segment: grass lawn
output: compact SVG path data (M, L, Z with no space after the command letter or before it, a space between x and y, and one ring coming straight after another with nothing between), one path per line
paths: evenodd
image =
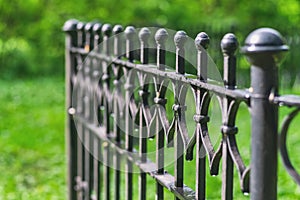
M61 78L40 78L32 80L26 80L0 81L0 154L0 200L11 200L20 199L24 200L57 199L66 199L66 165L64 133L64 80ZM237 124L239 131L237 138L241 153L247 164L249 164L250 124L249 113L246 107L245 106L238 112ZM284 169L280 158L279 160L278 195L278 199L300 199L300 187L295 184ZM288 137L289 152L293 152L292 160L300 171L300 158L297 153L300 152L300 144L299 125L300 117L298 116L290 129ZM220 199L221 181L221 175L213 178L208 175L207 182L207 199ZM195 178L195 162L185 162L185 167L189 169L185 171L186 183L192 188L194 188ZM216 144L220 137L219 128L221 117L217 115L211 117L211 121L217 120L219 123L217 127L210 126ZM249 196L243 196L239 189L239 184L237 173L235 173L235 186L234 193L235 199L249 199ZM154 182L150 177L146 180L151 184L147 189L149 195L149 199L153 199L155 188ZM138 192L137 184L134 184L134 199L136 199ZM284 107L280 112L282 116L291 110ZM155 141L148 141L149 149L154 147ZM172 195L166 192L166 199L172 198ZM188 128L192 129L195 124L191 124ZM187 116L188 121L194 121ZM172 167L166 168L172 172ZM191 112L186 114L193 116ZM133 179L137 180L138 176ZM216 111L212 110L212 114ZM170 154L173 150L169 150Z
M66 199L66 167L64 144L64 82L63 78L54 78L49 79L0 81L0 167L0 199L5 200L13 200L20 199L24 200L31 199Z

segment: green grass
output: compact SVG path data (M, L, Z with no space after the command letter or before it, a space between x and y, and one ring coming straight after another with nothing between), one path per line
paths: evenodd
M61 78L38 78L40 79L28 80L0 81L0 169L1 173L0 180L0 199L6 200L23 199L21 200L58 199L66 199L66 159L64 145L64 80ZM241 155L248 166L250 157L250 119L250 115L245 105L239 110L236 124L240 128L237 137ZM278 180L278 199L300 199L300 187L296 185L283 167L280 157L279 159ZM298 116L292 124L288 137L289 152L296 168L300 170L300 158L297 153L300 152L300 143L299 126L300 116ZM216 177L211 177L207 172L207 199L220 199L221 183L221 170L220 175ZM214 143L220 142L221 135L218 130L221 124L221 116L217 105L210 109L212 124L209 126ZM190 187L194 189L195 177L195 161L190 162L185 162L185 183ZM191 96L189 96L187 102L189 106L187 113L188 129L193 133L194 125L192 118L194 110L192 100L190 103ZM235 169L234 195L235 199L249 199L249 196L244 196L240 191L238 177ZM148 199L153 199L155 192L155 184L154 180L148 177L147 182L149 183L147 187ZM138 175L134 175L134 199L138 198ZM280 111L281 118L292 109L287 108L282 108ZM149 150L155 146L155 140L148 142ZM166 190L165 199L172 199L172 194ZM173 174L173 168L170 164L167 168ZM172 149L168 149L168 155L173 155ZM122 197L124 197L124 190L122 190ZM121 180L124 182L124 175Z
M66 185L64 138L64 83L63 79L53 78L51 79L21 80L5 81L0 81L0 100L1 104L0 109L0 169L1 173L0 180L0 199L7 200L11 200L20 199L24 200L31 199L66 199Z

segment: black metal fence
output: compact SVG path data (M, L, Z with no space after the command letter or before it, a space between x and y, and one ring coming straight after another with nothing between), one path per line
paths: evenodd
M205 50L209 45L209 36L203 32L199 33L194 41L194 48L184 49L188 37L184 31L177 31L174 37L175 61L174 71L165 67L168 50L165 45L169 35L165 29L159 29L155 34L147 28L142 28L137 35L135 27L127 26L124 32L122 26L117 25L112 28L109 24L103 24L95 22L85 23L70 19L65 24L63 29L66 33L66 65L67 123L66 130L68 150L68 183L69 199L125 199L132 199L134 191L138 191L138 199L146 199L147 176L155 180L156 190L149 199L164 199L164 189L171 191L177 199L206 199L206 180L208 175L218 175L220 163L222 167L222 199L233 199L233 181L234 167L238 172L242 192L250 194L251 199L277 199L278 106L295 107L294 111L288 115L279 132L279 145L284 163L295 181L300 185L300 178L291 164L286 148L286 136L289 125L300 109L300 97L289 95L278 95L278 70L277 65L281 60L283 52L289 50L280 34L276 30L265 28L254 31L247 38L241 50L246 56L251 65L251 87L247 89L236 89L236 63L235 52L238 48L238 43L234 34L226 34L221 41L221 47L224 57L224 86L209 80L209 58ZM249 107L251 115L251 169L244 164L238 149L236 138L237 131L236 116L241 102ZM208 112L213 94L219 101L222 114L222 139L215 149L210 137ZM188 133L185 113L191 108L186 105L187 90L192 90L194 97L193 103L196 109L193 117L195 126L195 133ZM184 161L196 159L195 190L184 179ZM165 170L166 148L174 148L174 174ZM186 74L186 57L195 51L196 75ZM155 140L155 161L148 158L148 139ZM139 172L138 183L133 180L135 166ZM155 49L149 44L149 40L155 41ZM173 114L167 113L167 107L172 107ZM149 60L156 60L156 65L149 64ZM174 96L167 95L167 90L171 90ZM201 149L205 151L205 155L201 155ZM120 195L123 190L125 195ZM124 175L120 172L124 169Z

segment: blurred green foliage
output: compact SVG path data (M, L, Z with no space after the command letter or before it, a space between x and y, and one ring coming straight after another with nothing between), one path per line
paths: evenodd
M298 31L300 26L300 4L298 0L271 0L265 1L255 0L251 1L241 0L207 0L201 1L193 0L189 1L177 0L146 0L142 1L114 0L78 0L70 1L48 0L29 0L25 1L13 0L0 0L0 77L13 78L11 77L51 75L63 74L64 70L64 35L61 30L61 28L66 20L73 18L86 21L97 19L114 24L119 23L123 25L127 25L131 24L137 27L146 26L162 26L176 30L181 29L186 30L189 35L193 38L199 32L204 30L209 34L212 40L219 42L222 36L229 31L234 32L238 37L241 44L248 32L258 27L267 26L275 28L285 35L291 36L298 35ZM296 70L296 63L288 68ZM297 56L290 56L296 60Z

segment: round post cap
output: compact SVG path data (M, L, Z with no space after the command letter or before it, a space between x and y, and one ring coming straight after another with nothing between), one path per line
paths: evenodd
M290 48L286 45L286 42L282 36L279 32L271 28L260 28L256 30L255 30L249 34L245 41L245 45L241 48L241 52L245 54L259 53L262 52L279 52L286 51Z

